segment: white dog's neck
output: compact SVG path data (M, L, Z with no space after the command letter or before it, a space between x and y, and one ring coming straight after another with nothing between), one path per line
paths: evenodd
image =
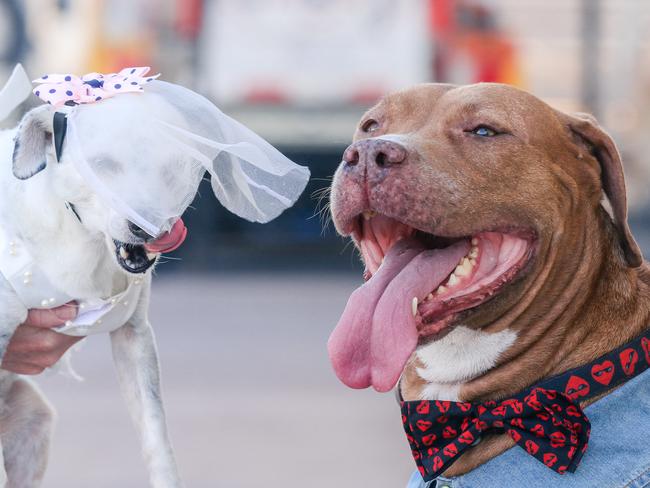
M492 334L462 326L458 326L443 338L421 347L414 353L422 366L417 368L417 374L428 383L421 391L420 399L458 401L460 388L462 384L485 373L495 365L500 355L514 343L517 335L514 331L506 330Z
M27 180L19 180L13 176L11 164L15 130L0 132L0 158L4 167L0 169L0 225L21 238L38 265L56 287L68 295L81 299L109 296L126 288L127 282L110 253L103 236L92 236L81 224L61 199L57 197L49 186L45 171Z

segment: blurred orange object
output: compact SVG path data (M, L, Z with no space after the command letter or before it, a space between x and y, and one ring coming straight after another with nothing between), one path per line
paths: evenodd
M126 66L153 66L153 56L157 42L155 27L157 16L147 8L149 2L143 1L124 2L120 1L97 0L93 2L94 19L87 19L96 25L94 31L93 48L90 54L89 65L90 70L102 72L116 72Z
M430 6L432 35L435 42L434 75L436 80L456 83L499 82L522 86L522 76L518 61L517 49L507 34L498 28L495 13L484 5L472 0L431 0Z

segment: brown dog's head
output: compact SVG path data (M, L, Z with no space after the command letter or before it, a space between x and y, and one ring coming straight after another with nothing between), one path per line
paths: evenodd
M479 329L505 315L532 288L539 290L548 279L557 284L572 278L565 251L580 242L589 247L589 225L604 221L618 241L617 249L626 266L639 267L643 258L627 226L625 189L620 158L612 140L589 116L570 116L557 111L530 94L506 85L482 84L459 87L431 83L385 97L363 117L335 175L331 198L333 219L339 233L353 238L365 262L367 283L354 292L329 344L330 356L340 380L353 387L373 386L380 391L392 389L409 357L418 345L441 337L459 322ZM611 203L613 219L608 218L601 206L603 190Z

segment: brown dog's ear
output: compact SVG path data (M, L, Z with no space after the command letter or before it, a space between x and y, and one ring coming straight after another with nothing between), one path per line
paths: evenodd
M562 114L572 133L584 142L591 153L600 163L602 187L611 205L615 225L624 256L629 267L635 268L640 266L643 262L643 257L639 247L631 233L627 220L627 202L624 175L621 158L613 139L601 128L595 118L589 114L577 113L571 116Z

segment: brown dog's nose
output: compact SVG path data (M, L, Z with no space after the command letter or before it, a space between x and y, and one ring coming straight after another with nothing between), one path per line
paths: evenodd
M366 139L354 143L347 148L343 155L343 161L348 165L355 165L361 162L367 164L373 163L381 167L399 164L405 161L408 154L406 148L395 142L382 139Z

